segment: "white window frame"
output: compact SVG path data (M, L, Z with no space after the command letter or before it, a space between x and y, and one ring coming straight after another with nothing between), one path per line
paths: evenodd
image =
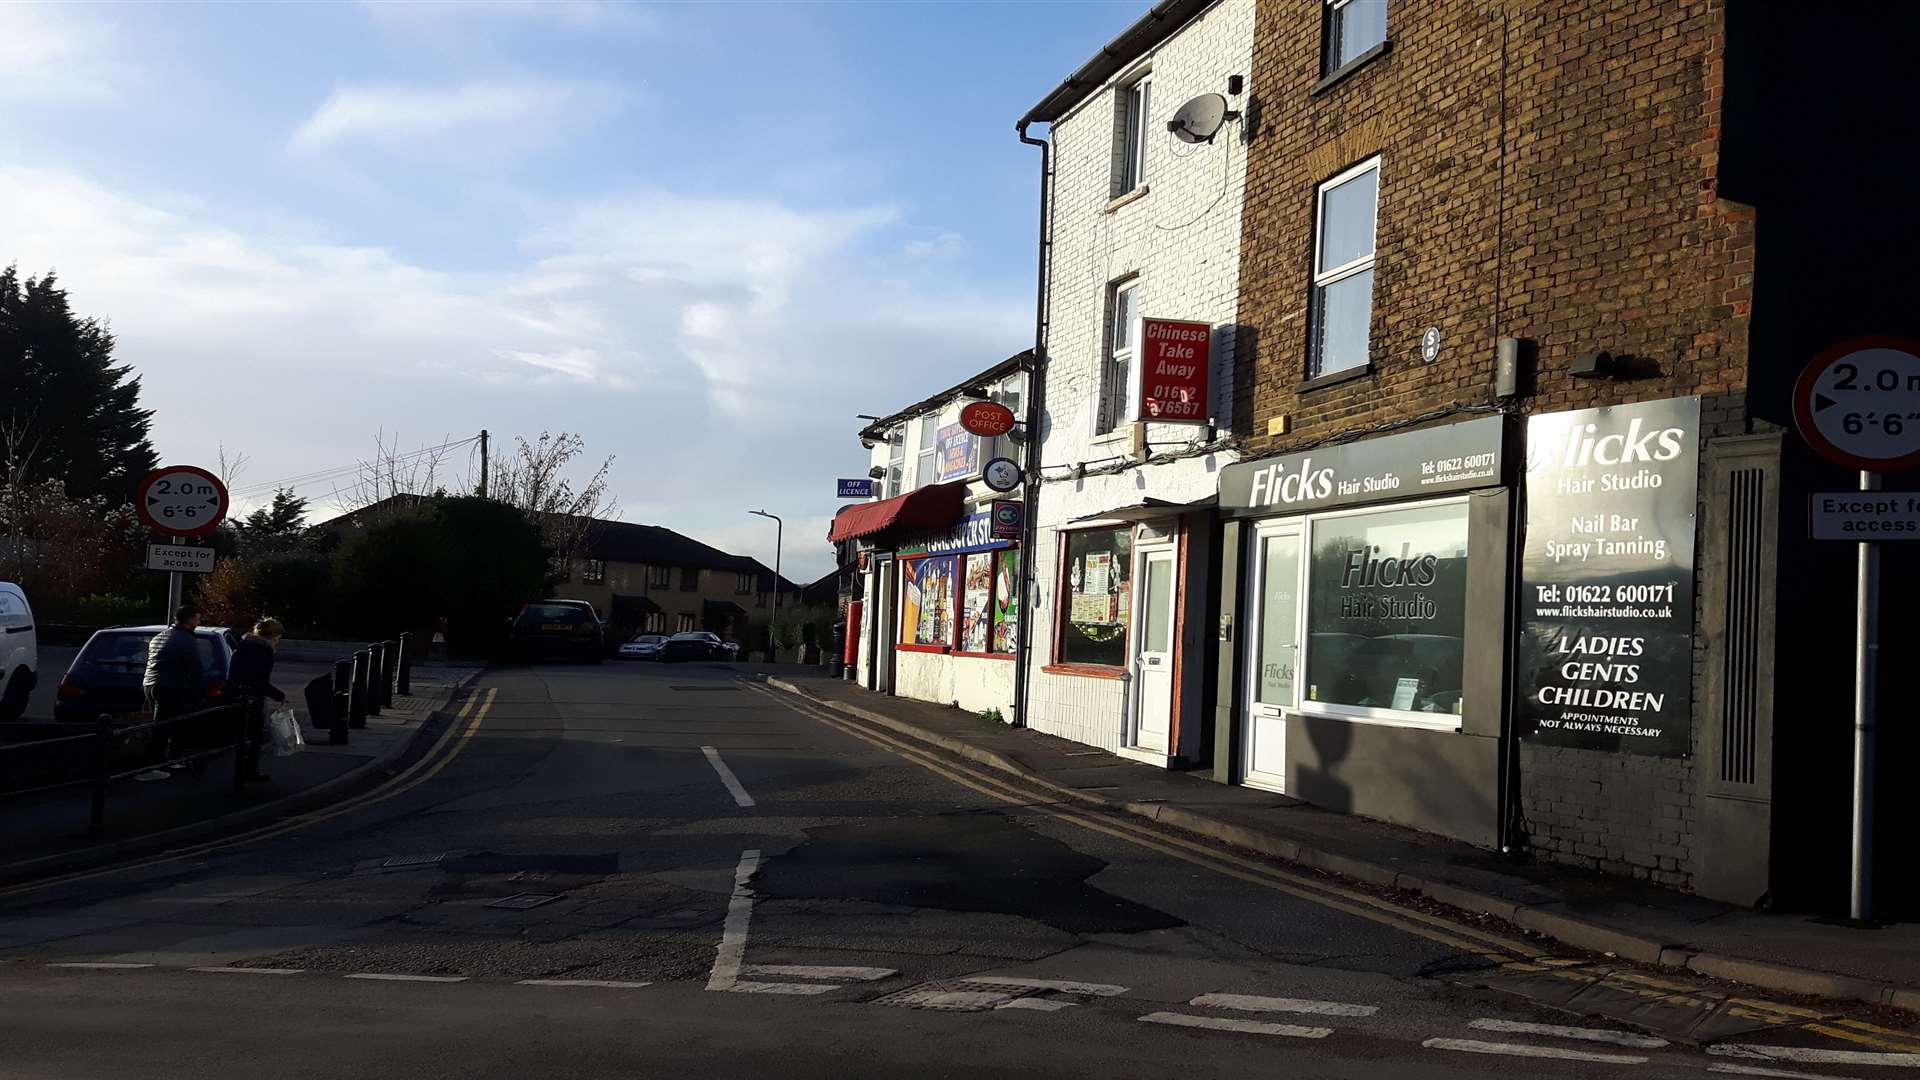
M1259 551L1266 535L1296 525L1302 536L1296 591L1298 598L1295 633L1298 644L1294 704L1280 710L1350 722L1454 733L1463 731L1464 714L1432 713L1311 701L1307 695L1307 679L1311 664L1310 591L1311 552L1316 541L1316 527L1319 522L1398 510L1466 504L1472 496L1457 496L1437 499L1380 504L1267 519L1257 523L1252 550ZM1262 614L1259 605L1265 599L1256 595L1256 603L1249 615L1257 627ZM1468 542L1471 553L1472 533L1470 520ZM1257 590L1260 582L1254 581L1251 586Z
M1015 414L1016 423L1022 422L1024 415L1024 373L1016 373L1002 379L999 384L990 390L989 399L1000 404L1007 405ZM995 457L1007 457L1019 462L1019 449L1013 438L1013 431L991 438L983 449L982 467Z
M1120 98L1117 107L1117 128L1118 144L1116 148L1117 170L1113 193L1115 197L1126 195L1145 186L1148 178L1148 158L1152 76L1146 73L1115 89Z
M1324 289L1345 279L1376 267L1378 240L1378 211L1382 180L1381 176L1382 156L1375 155L1319 185L1316 190L1314 211L1313 278L1309 301L1309 353L1308 375L1310 379L1329 373L1323 369L1321 295ZM1325 271L1320 269L1322 247L1324 240L1324 212L1327 193L1359 177L1369 171L1376 172L1375 189L1373 241L1366 255ZM1343 373L1362 369L1371 365L1370 336L1373 308L1371 295L1368 308L1369 339L1366 359L1360 364L1338 369Z
M1129 419L1129 401L1134 360L1139 347L1138 336L1139 311L1138 288L1142 279L1136 275L1110 283L1106 288L1105 335L1102 342L1102 365L1098 387L1099 391L1095 421L1095 435L1105 435L1119 430ZM1125 318L1121 314L1123 295L1127 298ZM1124 330L1127 340L1125 347L1118 344Z
M905 461L906 426L902 425L887 433L888 447L888 457L887 470L883 488L885 497L892 497L903 493L905 489Z
M927 415L919 418L918 443L915 460L915 472L913 486L916 490L934 483L937 477L938 457L937 425L935 416Z
M584 561L583 582L587 584L605 584L607 579L605 560L588 557Z
M1353 4L1356 0L1326 0L1323 34L1325 40L1322 77L1331 76L1369 51L1388 40L1384 19L1380 39L1344 62L1338 59L1339 36L1338 26L1342 11Z

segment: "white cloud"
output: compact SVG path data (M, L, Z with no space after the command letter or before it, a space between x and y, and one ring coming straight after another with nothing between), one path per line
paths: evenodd
M623 105L630 97L624 89L606 84L543 80L472 82L452 87L416 87L389 83L336 88L292 136L291 145L296 151L315 152L352 143L370 144L386 149L440 154L451 148L502 152L554 140L566 132L588 127Z
M517 26L543 26L568 33L619 34L649 33L659 28L658 16L637 4L588 0L481 0L469 3L402 3L389 0L362 0L361 7L383 28L410 35L439 37L487 31L498 25Z
M115 66L109 54L115 37L112 25L98 18L94 11L72 4L0 2L0 100L103 98L110 94Z
M543 370L555 372L584 383L599 383L612 390L630 389L634 382L625 375L608 372L598 352L590 348L568 348L547 353L512 350L497 350L496 356Z
M295 223L284 234L231 228L231 215L181 199L123 192L71 173L0 164L0 258L31 274L57 269L79 312L111 318L123 358L141 375L159 449L170 460L208 460L218 442L254 455L252 477L264 482L355 460L379 427L421 445L487 427L498 436L562 429L585 433L592 455L617 454L613 487L629 514L692 533L732 526L749 505L788 515L786 565L800 579L826 571L825 521L805 517L831 500L830 480L865 469L852 413L888 411L998 361L1024 344L1030 321L1023 282L1011 282L1004 296L970 293L949 274L920 281L877 278L871 253L899 250L900 211L886 206L804 209L772 201L648 192L545 213L552 225L521 228L526 252L519 264L482 274L435 269L385 248L316 242L314 227Z
M930 237L912 241L907 244L904 251L909 258L921 260L950 257L961 253L964 248L964 238L958 234L947 230L938 230Z

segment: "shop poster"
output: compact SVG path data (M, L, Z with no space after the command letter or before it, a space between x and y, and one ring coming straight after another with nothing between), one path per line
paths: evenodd
M1682 398L1531 417L1527 435L1525 548L1522 562L1519 719L1521 735L1539 744L1677 758L1690 754L1694 553L1700 399Z

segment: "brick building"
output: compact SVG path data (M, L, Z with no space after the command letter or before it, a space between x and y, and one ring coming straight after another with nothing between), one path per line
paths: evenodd
M761 649L760 641L747 641L749 625L769 621L776 584L774 572L753 558L723 552L665 527L596 519L583 531L582 553L556 568L556 581L549 592L552 597L589 601L622 641L636 632L671 633L702 630ZM783 605L793 605L799 597L799 585L785 581Z
M1896 41L1916 29L1911 14L1838 12L1733 1L1262 0L1255 17L1231 410L1244 463L1222 472L1214 725L1206 747L1219 779L1258 783L1314 803L1739 901L1827 904L1844 880L1851 679L1790 679L1806 657L1849 672L1852 548L1803 541L1807 491L1851 487L1850 477L1817 463L1784 425L1791 377L1820 348L1856 334L1913 334L1916 311L1890 282L1912 277L1883 230L1912 236L1913 201L1863 162L1845 134L1875 102L1902 99ZM1692 613L1671 656L1624 629L1544 630L1530 582L1549 536L1613 505L1576 478L1545 486L1561 465L1588 466L1589 439L1674 425L1674 458L1637 469L1655 519L1598 541L1600 551L1661 551L1589 563L1590 578L1638 596L1665 587L1669 612ZM1391 549L1432 562L1380 571L1375 599L1414 576L1439 614L1430 632L1350 634L1321 612ZM1599 689L1550 688L1533 651L1592 641L1651 651L1638 662L1585 669L1621 673ZM1540 703L1629 701L1664 713L1597 719L1591 735L1571 735ZM1841 40L1859 45L1836 80L1809 54ZM1813 255L1822 256L1810 306L1796 286ZM1910 799L1882 796L1882 818L1910 821ZM1622 686L1653 671L1656 697ZM1911 160L1911 116L1892 121ZM1337 489L1314 490L1315 462ZM1779 589L1782 566L1806 589ZM1344 656L1369 674L1333 672Z

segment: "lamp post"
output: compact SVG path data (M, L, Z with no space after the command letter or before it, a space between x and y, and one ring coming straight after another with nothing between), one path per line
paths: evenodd
M781 583L781 560L783 540L783 521L779 516L771 514L763 510L751 510L749 514L770 518L776 522L776 559L775 566L776 580L774 584L774 612L777 617L780 607Z

